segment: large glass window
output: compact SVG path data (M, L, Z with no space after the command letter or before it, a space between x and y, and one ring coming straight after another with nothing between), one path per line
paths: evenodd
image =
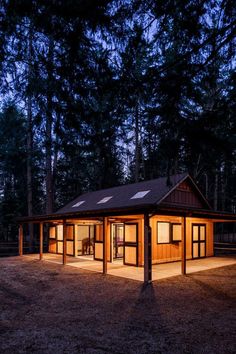
M125 224L125 242L128 243L128 242L135 243L137 242L137 224Z
M59 241L63 241L63 225L57 225L57 240Z
M55 239L56 237L56 228L57 227L53 226L49 228L49 238L51 239Z
M172 224L172 242L178 242L182 240L181 224Z
M157 222L157 243L162 244L170 243L170 223L168 222Z

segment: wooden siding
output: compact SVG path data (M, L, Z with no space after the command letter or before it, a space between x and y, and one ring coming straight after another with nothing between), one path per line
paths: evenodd
M182 223L182 218L177 216L170 216L156 215L150 218L150 225L152 232L152 263L155 264L176 261L181 261L182 241L172 241L171 238L169 243L161 244L157 243L157 222L168 222L170 225ZM213 221L209 219L192 218L188 217L186 219L186 259L192 259L192 224L202 225L206 225L206 257L212 256L214 255L213 244ZM138 227L138 266L144 266L144 219L136 216L130 223L137 223ZM49 252L57 253L62 253L62 242L52 238L49 241ZM109 223L107 239L107 260L111 261L111 228ZM102 242L95 244L96 250L97 258L102 259ZM67 252L69 255L73 255L73 241L67 240ZM75 249L78 230L75 226ZM98 236L101 226L96 226ZM130 257L133 256L133 248L130 252ZM51 237L55 236L52 230ZM55 235L58 236L58 231Z
M57 241L52 239L49 239L49 252L52 253L57 253Z
M157 244L157 222L162 221L160 222L181 223L181 217L163 216L155 216L150 219L150 224L152 231L152 263L154 264L181 260L181 242L177 242L165 244Z
M182 241L176 242L172 242L165 244L157 244L157 222L168 222L171 224L178 224L182 222L182 217L166 216L161 216L155 216L150 219L150 224L152 231L152 263L155 264L168 262L177 261L181 260L182 245ZM206 225L206 257L212 256L214 255L213 246L213 224L212 220L207 219L191 218L186 218L186 259L192 259L192 224L201 224ZM139 260L139 265L144 265L143 250L143 230L140 236L141 240L141 248L139 245L139 252L141 256ZM142 223L143 226L143 220Z
M186 206L199 208L203 208L206 206L205 205L198 195L193 189L187 181L184 181L171 193L165 198L161 204L162 205L168 204Z

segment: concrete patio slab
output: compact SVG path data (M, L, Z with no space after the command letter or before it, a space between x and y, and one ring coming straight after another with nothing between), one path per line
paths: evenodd
M193 260L187 260L187 274L225 266L229 265L236 264L236 257L212 257ZM118 260L113 263L108 263L108 274L119 277L131 279L143 282L144 275L144 271L142 267L126 266L122 264L122 260ZM154 281L171 277L181 275L181 262L177 261L178 262L164 263L152 266L152 277L153 281ZM94 272L102 273L103 266L102 262L93 260L92 256L84 257L67 257L67 265L70 266ZM43 261L55 263L62 264L62 256L60 255L46 253L43 257ZM39 256L36 254L24 255L24 257L30 257L37 260Z

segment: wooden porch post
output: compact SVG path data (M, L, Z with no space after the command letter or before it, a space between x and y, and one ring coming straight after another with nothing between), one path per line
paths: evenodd
M151 235L151 228L149 224L149 216L148 214L144 214L144 283L147 284L152 282L152 254Z
M181 265L181 269L182 275L185 275L186 273L186 217L184 217L186 216L182 217L182 250Z
M22 256L23 254L23 226L21 223L19 226L18 244L18 248L19 256Z
M43 258L43 225L42 221L39 225L40 233L39 248L39 259L42 260Z
M66 241L67 243L66 238L67 231L66 228L66 220L63 220L63 265L66 265L66 260L67 246Z
M107 217L104 217L103 220L103 274L106 275L107 273L107 226L108 222L107 221Z

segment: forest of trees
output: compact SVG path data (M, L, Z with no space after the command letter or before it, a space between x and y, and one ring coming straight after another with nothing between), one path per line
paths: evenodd
M160 177L187 171L193 176L215 209L235 212L236 204L236 0L2 0L0 6L0 197L0 239L14 238L17 234L16 216L51 213L80 193L126 183Z

